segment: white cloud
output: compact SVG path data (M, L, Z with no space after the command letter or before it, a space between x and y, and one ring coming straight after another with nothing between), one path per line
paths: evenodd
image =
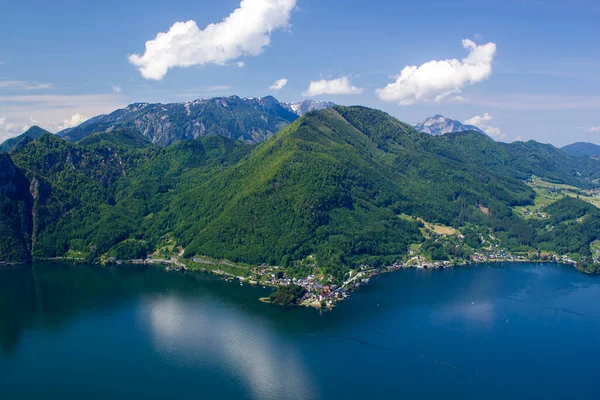
M274 91L278 91L282 89L288 82L288 79L286 78L282 78L277 80L269 87L269 90Z
M53 88L53 85L48 83L42 83L23 81L16 81L0 80L0 88L7 89L13 89L36 90L44 90Z
M144 55L134 54L129 57L129 62L138 67L143 77L147 79L161 80L171 68L211 64L224 65L243 56L256 56L262 53L265 47L269 45L271 33L275 30L289 28L291 13L295 7L297 0L242 0L239 7L220 23L210 24L201 31L195 21L179 22L174 23L168 32L161 32L152 40L146 42Z
M306 97L316 96L328 94L328 95L351 94L359 94L363 92L363 89L353 86L348 77L337 78L339 79L328 80L312 81L309 86L309 87L302 95Z
M114 93L121 93L122 89L122 87L121 86L117 84L118 85L111 85L111 88Z
M10 120L6 117L0 117L0 143L10 138L17 136L26 131L32 126L40 123L34 119L34 118L30 116L25 119L17 119L13 118Z
M228 91L233 89L233 87L229 85L212 85L214 86L209 86L201 87L200 90L211 92Z
M588 127L584 129L586 132L595 133L600 132L600 126L591 126L593 127Z
M21 132L24 132L30 129L32 126L39 125L39 121L35 120L32 115L31 117L30 115L29 120L21 129Z
M486 113L482 116L475 116L465 121L465 124L469 125L473 125L479 128L485 132L490 136L496 139L503 139L507 136L503 134L500 128L491 126L488 123L494 118L490 114Z
M237 63L236 61L236 66L240 68L244 68L246 65L247 64L243 61L238 61Z
M51 132L57 132L65 125L66 121L78 121L72 117L77 114L91 116L108 113L127 105L118 94L105 94L101 95L91 94L76 95L28 94L20 94L18 95L0 95L0 108L3 116L7 117L0 128L0 138L10 138L18 135L31 125L37 125Z
M4 142L5 140L18 135L18 134L22 133L22 129L15 124L11 122L5 117L0 117L0 143Z
M377 89L377 94L382 101L397 102L401 105L409 105L421 102L440 101L451 99L459 100L463 97L457 96L465 85L478 83L489 78L492 73L492 64L496 51L496 44L490 42L484 45L478 45L471 40L465 39L462 43L464 48L469 50L469 55L462 60L452 59L439 61L433 60L418 66L406 66L394 82L388 84L385 88Z
M80 114L75 114L70 117L71 118L65 119L63 123L59 125L57 131L61 131L65 129L75 127L89 119Z

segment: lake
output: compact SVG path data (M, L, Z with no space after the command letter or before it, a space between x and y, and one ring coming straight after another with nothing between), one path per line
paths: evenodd
M446 270L405 270L380 276L329 313L306 308L281 308L259 302L257 298L268 295L270 290L221 280L211 275L168 273L157 267L134 266L104 267L55 264L0 268L0 399L122 399L134 397L148 399L180 398L185 399L322 399L334 396L347 399L376 398L487 399L600 399L598 383L600 355L600 278L583 275L566 266L498 263Z

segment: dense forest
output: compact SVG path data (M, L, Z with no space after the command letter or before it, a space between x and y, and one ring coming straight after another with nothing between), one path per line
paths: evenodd
M321 270L338 278L359 264L380 265L402 260L415 245L430 259L466 258L493 242L512 252L551 252L573 256L585 267L595 271L592 241L600 239L600 209L577 198L562 198L545 208L546 219L524 219L514 208L533 205L537 194L524 182L533 176L587 190L595 187L600 174L600 161L573 157L549 145L532 142L503 144L477 132L464 132L435 137L420 132L382 112L362 107L338 107L306 114L261 144L247 144L218 135L179 141L166 147L156 146L135 131L124 128L87 136L75 144L50 134L26 139L0 156L0 229L0 261L26 261L34 257L82 257L93 262L104 256L119 259L142 258L169 243L186 250L183 256L189 259L199 255L254 265L279 265L290 270L302 267L309 256ZM430 233L423 223L450 227L460 232L460 240Z

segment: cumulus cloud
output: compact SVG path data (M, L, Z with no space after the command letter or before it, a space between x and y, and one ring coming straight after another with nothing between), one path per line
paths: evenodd
M295 8L297 0L242 0L239 7L220 23L210 24L201 31L195 21L179 22L174 23L168 32L160 32L155 39L147 41L145 45L145 51L144 55L134 54L129 57L129 62L137 67L145 79L161 80L171 68L210 64L223 65L245 56L256 56L262 53L265 47L269 45L271 33L276 30L289 28L291 13ZM244 64L237 63L238 67Z
M0 117L0 143L6 140L23 132L21 126L17 126L15 123L11 122L5 117Z
M502 133L500 128L488 125L493 118L490 114L486 113L482 116L475 116L465 121L465 124L475 126L479 128L485 132L490 136L496 139L502 140L507 136Z
M71 118L65 119L63 123L58 125L58 131L62 131L62 130L75 127L86 121L88 118L80 114L75 114L70 117Z
M57 95L51 94L29 94L7 95L0 94L0 117L6 117L0 129L0 137L5 139L19 135L31 125L37 125L51 132L56 132L69 125L68 120L71 124L77 123L78 119L72 117L76 114L91 116L108 113L128 105L120 95L111 93L106 94Z
M278 91L282 89L288 82L288 79L286 78L282 78L277 80L269 87L269 90L274 91Z
M27 119L14 119L14 118L10 120L6 117L0 117L0 143L8 139L19 135L24 132L28 130L31 126L40 124L30 115Z
M30 116L28 122L22 127L21 131L24 132L28 130L33 126L39 125L39 121L36 120L32 117L34 116Z
M122 91L122 87L119 85L111 85L111 88L114 93L120 93Z
M323 95L358 94L362 93L363 89L353 86L348 77L342 77L337 79L329 80L312 81L309 86L309 87L303 94L303 96L308 97Z
M496 50L496 44L490 42L480 46L468 39L462 41L463 47L469 51L469 55L462 60L454 59L428 61L420 66L406 66L396 78L396 81L389 84L385 87L377 90L377 94L381 100L398 103L402 105L409 105L421 102L439 102L450 99L459 100L463 99L459 95L464 86L477 83L487 79L492 75L492 65Z

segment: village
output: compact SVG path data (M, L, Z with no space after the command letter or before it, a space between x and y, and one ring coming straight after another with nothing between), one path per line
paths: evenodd
M240 284L258 285L279 289L289 287L299 287L306 290L296 305L321 309L331 309L347 298L358 288L369 283L374 276L409 268L424 269L443 269L474 264L496 262L551 262L576 265L577 261L566 255L538 252L525 255L513 255L505 249L490 245L487 250L481 250L463 258L455 257L445 261L433 261L412 250L408 251L406 259L389 265L375 267L363 264L347 272L342 283L331 276L318 275L314 272L305 277L292 277L287 274L289 270L283 267L264 264L257 266L243 265L224 260L214 260L207 257L195 257L188 261L180 257L182 253L178 248L168 257L158 253L145 259L123 261L112 258L103 259L103 264L131 264L164 265L167 272L199 271L212 273L223 277L228 281L238 280ZM598 252L593 262L598 262Z

